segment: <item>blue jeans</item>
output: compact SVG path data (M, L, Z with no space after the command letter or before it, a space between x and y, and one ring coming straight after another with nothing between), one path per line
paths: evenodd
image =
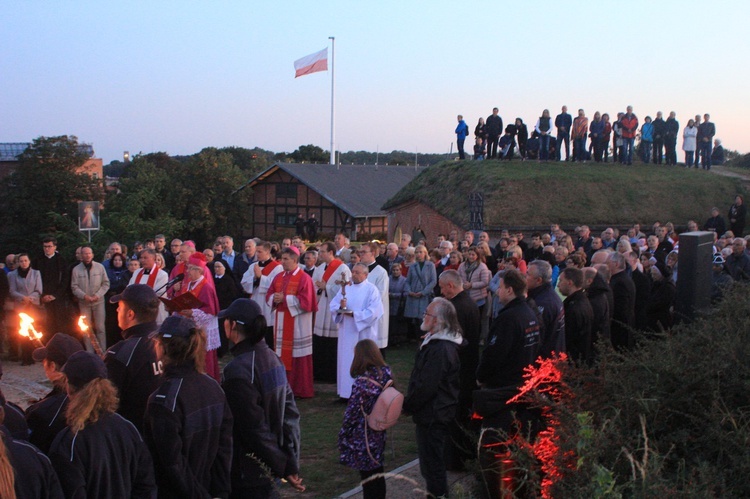
M694 151L685 151L685 157L686 167L689 168L693 166L694 160Z
M540 145L539 160L549 160L549 149L550 135L540 135Z
M626 138L622 138L623 143L623 147L622 151L621 162L623 164L632 164L632 157L634 145L634 138Z
M698 146L701 156L701 164L703 169L710 170L711 166L712 143L710 140L706 142L699 142Z
M652 145L653 145L652 141L647 141L643 140L642 143L642 159L644 163L649 163L651 157L652 151Z
M575 155L574 160L579 161L584 161L586 158L587 149L586 151L586 137L581 138L574 138L574 151Z
M457 140L457 146L459 154L459 159L464 161L465 157L464 146L465 141L465 137L458 137Z

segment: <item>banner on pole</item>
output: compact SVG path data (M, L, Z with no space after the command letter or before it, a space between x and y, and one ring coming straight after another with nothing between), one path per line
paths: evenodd
M328 70L328 47L322 50L299 59L294 62L295 72L295 78L317 72L326 71Z

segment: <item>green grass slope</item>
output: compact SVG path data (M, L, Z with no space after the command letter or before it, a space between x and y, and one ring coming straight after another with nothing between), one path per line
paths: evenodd
M387 209L412 200L420 201L434 208L460 225L468 226L469 194L475 191L484 193L484 219L486 227L547 225L552 222L568 225L586 223L592 225L606 224L627 226L635 222L646 224L671 221L677 225L685 225L691 218L702 224L709 216L711 206L718 206L724 215L737 193L747 194L747 190L741 179L728 177L701 170L639 164L630 167L590 162L584 164L524 162L517 161L444 162L430 167L408 184L383 207Z

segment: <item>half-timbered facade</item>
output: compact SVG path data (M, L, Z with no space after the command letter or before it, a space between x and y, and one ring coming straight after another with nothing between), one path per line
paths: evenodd
M306 220L314 213L319 222L318 234L328 236L342 231L354 240L372 234L385 234L388 230L387 214L380 207L425 168L402 166L303 164L277 163L248 182L247 186L253 189L252 203L253 217L252 236L263 237L284 232L293 233L296 218L300 212Z

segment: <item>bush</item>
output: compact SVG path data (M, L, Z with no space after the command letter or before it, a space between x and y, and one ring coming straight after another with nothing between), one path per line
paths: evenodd
M519 467L517 475L529 477L525 486L546 497L617 497L621 496L652 497L749 497L750 443L750 287L736 287L710 316L677 328L669 335L641 340L640 348L626 355L620 355L610 350L602 351L602 360L596 369L579 369L559 360L538 364L528 378L535 379L539 370L553 367L562 373L562 382L534 386L525 397L547 406L548 431L531 443L517 437L512 449Z

